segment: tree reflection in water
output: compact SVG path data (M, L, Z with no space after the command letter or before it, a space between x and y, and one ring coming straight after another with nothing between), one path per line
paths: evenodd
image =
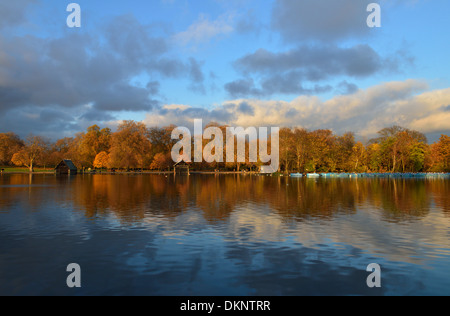
M386 179L296 179L279 177L231 175L197 175L193 176L157 175L109 175L47 176L15 174L0 177L1 210L6 211L20 199L35 209L39 209L43 194L50 192L59 203L73 203L76 209L83 210L89 219L112 213L123 222L143 220L147 215L158 216L171 219L188 210L198 209L207 221L219 221L227 219L234 210L244 208L248 202L262 207L269 207L286 220L330 219L339 214L356 214L359 205L381 210L383 220L395 222L421 219L428 215L432 203L442 210L446 216L450 216L450 181L442 180Z
M449 260L448 219L450 214L449 181L424 179L307 179L246 175L200 175L187 176L161 175L82 175L72 176L4 174L0 176L0 262L8 273L0 273L0 293L8 293L14 287L19 294L52 293L60 294L60 284L67 276L61 268L70 261L89 266L84 277L94 286L83 288L89 294L147 294L248 295L357 294L448 293L448 264ZM381 263L386 280L385 286L377 292L369 291L365 282L367 265L373 262ZM40 285L42 273L52 286Z

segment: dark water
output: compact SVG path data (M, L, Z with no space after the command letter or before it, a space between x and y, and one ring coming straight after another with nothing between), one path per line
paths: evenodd
M450 295L450 180L333 179L297 179L251 176L214 176L168 177L155 175L117 176L102 175L65 177L49 175L1 175L0 180L0 295L243 295ZM370 273L365 270L370 263L378 263L382 269L382 288L369 289L365 281ZM82 288L68 289L66 266L77 262L81 267Z

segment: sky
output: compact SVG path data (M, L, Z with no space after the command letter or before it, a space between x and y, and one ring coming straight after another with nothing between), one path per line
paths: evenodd
M94 124L114 129L123 120L142 121L150 127L173 125L190 127L194 119L234 126L256 126L301 127L309 129L331 129L338 135L352 130L360 139L369 139L384 127L398 125L423 132L434 142L442 134L450 134L450 22L448 18L450 4L448 0L143 0L78 0L81 10L81 28L68 28L66 21L70 13L65 10L71 1L55 0L0 0L0 132L14 132L24 138L31 133L55 139L73 135ZM381 7L381 28L367 27L367 5L374 2Z

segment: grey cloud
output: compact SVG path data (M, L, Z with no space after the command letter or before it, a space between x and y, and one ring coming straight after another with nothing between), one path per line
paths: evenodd
M346 48L342 48L332 44L324 45L303 45L285 52L274 53L264 49L260 49L235 61L233 66L246 78L227 83L224 87L231 97L246 97L251 96L258 97L276 94L309 94L328 92L333 89L329 84L324 85L318 84L333 77L343 77L362 78L379 73L391 72L401 67L403 60L392 56L382 57L368 45L358 45ZM353 91L358 87L352 86L343 87L339 86L338 90L347 89L346 93ZM257 81L261 87L256 86Z
M228 93L228 94L234 98L244 97L249 96L258 96L256 97L262 96L262 91L256 88L255 85L254 81L251 79L239 79L225 84L225 89Z
M248 10L243 16L239 18L236 22L235 28L238 33L242 34L246 34L250 33L258 35L264 26L259 22L258 23L258 18L253 10Z
M298 110L291 108L293 109L289 109L286 113L285 118L287 119L298 116L299 114Z
M203 83L204 83L205 78L203 73L201 69L202 65L201 63L197 61L193 58L189 58L189 74L191 82L189 88L194 91L197 92L204 94L206 93L205 88Z
M194 58L183 60L171 56L166 39L152 35L152 29L139 23L133 16L127 14L107 24L98 32L88 33L67 31L59 38L43 38L32 35L16 35L6 36L0 33L0 51L2 52L0 60L0 114L8 116L22 108L27 109L35 108L40 111L51 110L57 107L68 113L78 112L72 126L67 125L68 117L52 116L59 127L65 126L69 128L79 125L76 120L87 120L96 118L110 120L115 112L126 111L149 111L160 106L160 101L154 97L159 94L160 78L186 78L198 89L202 89L205 78L201 69L202 64ZM154 79L143 86L133 83L133 79L145 74ZM31 125L25 124L27 128L34 125L36 133L47 130L46 125L38 124ZM24 121L29 122L28 116L20 112ZM88 105L93 108L87 112L83 108ZM1 128L12 125L8 123Z
M38 106L49 106L58 105L71 108L90 103L100 109L116 111L149 110L152 105L149 95L152 90L135 87L127 81L134 75L138 75L137 70L127 68L126 61L113 56L106 51L97 50L96 55L89 57L86 50L92 48L90 36L68 35L67 37L50 41L34 38L13 38L5 45L7 54L15 57L12 62L0 62L0 69L6 74L0 87L0 91L9 91L0 95L0 99L6 108L10 108L32 104Z
M143 25L131 14L127 14L115 18L114 21L110 22L105 29L106 38L114 52L122 58L135 62L144 62L149 57L160 56L168 51L168 46L166 40L163 38L150 36L151 29L147 26Z
M342 95L347 95L352 94L358 91L359 90L358 86L352 83L348 83L347 81L343 81L339 83L337 88L337 92Z
M367 11L367 6L373 0L321 0L309 1L287 0L279 0L275 2L272 14L272 20L271 24L273 29L279 32L285 41L300 42L307 40L332 41L350 37L360 37L368 34L370 30L367 26L366 20L369 14Z
M203 118L209 115L209 111L203 108L187 108L189 109L181 110L180 109L179 114L183 116L190 117L194 117Z
M159 93L160 85L161 84L157 81L150 81L152 82L148 82L146 88L147 88L149 93L153 95L155 95Z
M317 93L329 92L333 88L329 85L321 85L315 84L313 87L309 88L304 87L301 80L302 76L298 73L294 72L290 72L285 74L278 74L264 78L261 84L261 88L257 87L252 79L241 79L226 84L225 89L232 98L255 97L269 97L275 94L296 94L311 95Z
M217 108L219 109L215 109L209 112L209 114L207 118L210 121L216 121L220 123L225 124L235 119L235 114L229 112L222 108Z
M158 59L153 59L146 62L145 67L150 72L154 71L167 78L174 78L181 77L189 73L189 66L180 60L176 59L168 58L163 56Z
M27 106L11 110L8 114L0 116L0 132L6 132L13 131L23 138L30 134L38 134L53 139L57 139L66 136L72 136L81 130L81 128L76 121L75 117L66 112L61 109L56 109L53 111L50 109L42 109Z
M115 117L108 113L108 112L96 110L90 110L85 113L78 118L85 121L96 122L100 122L111 121L115 120Z
M238 111L244 114L249 115L254 115L254 108L246 102L241 102L238 107Z
M29 5L34 4L38 2L37 0L2 0L0 3L0 29L4 28L13 27L25 21L25 17L26 11L28 9Z
M235 118L235 114L231 112L229 107L220 107L212 110L203 108L195 107L191 107L184 109L179 108L173 109L169 109L163 108L158 110L158 114L163 116L167 119L174 119L168 124L174 124L176 123L185 126L189 125L187 122L190 121L194 118L197 119L203 119L203 122L207 124L209 122L217 122L223 124L231 121ZM185 120L186 122L182 121Z
M201 70L201 64L194 59L195 58L191 58L189 59L190 69L190 74L191 80L197 83L200 83L204 81L204 76Z
M101 91L104 92L96 96L96 100L93 104L96 109L108 111L148 111L159 105L159 101L150 99L150 91L147 89L137 87L127 84L120 83L110 86L108 90Z
M382 68L384 61L369 45L359 45L349 48L343 48L333 45L327 45L325 46L301 46L293 50L281 53L273 53L264 49L260 49L254 53L244 56L235 62L235 67L240 71L247 73L258 73L263 74L288 71L294 69L301 70L306 80L316 81L325 79L332 75L366 76L374 73Z
M57 110L47 109L43 109L39 114L39 118L40 122L45 123L51 123L56 121L60 121L71 122L73 119L73 117L67 113L63 111Z
M294 71L283 74L277 74L269 77L263 80L262 85L262 90L265 94L270 95L278 93L289 94L308 94L321 93L330 91L332 87L328 85L323 86L315 84L313 88L305 88L302 83L303 79L303 74Z
M29 94L16 88L8 87L4 87L0 86L0 114L1 114L12 108L14 108L28 102L29 98L30 98Z

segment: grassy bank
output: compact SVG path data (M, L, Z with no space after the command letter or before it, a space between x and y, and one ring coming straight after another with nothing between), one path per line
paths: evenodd
M4 166L0 167L3 171L3 173L29 173L29 169L25 167L13 167ZM45 173L54 172L54 168L34 168L34 173Z

